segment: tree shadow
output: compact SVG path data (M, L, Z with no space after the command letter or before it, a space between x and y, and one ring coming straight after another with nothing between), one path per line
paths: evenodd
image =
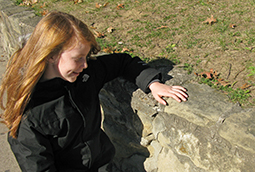
M146 159L150 156L148 149L140 144L144 127L142 122L136 112L131 106L132 96L133 92L137 91L138 87L134 84L122 78L118 78L108 83L107 83L101 91L99 95L101 103L103 115L103 128L106 133L109 137L114 145L116 149L116 153L115 157L113 161L113 172L127 172L125 171L134 172L145 172L144 163ZM162 74L163 82L171 79L172 77L168 75L168 72L173 69L173 63L166 59L161 58L153 61L149 63L150 66L159 70ZM148 96L144 92L142 96Z

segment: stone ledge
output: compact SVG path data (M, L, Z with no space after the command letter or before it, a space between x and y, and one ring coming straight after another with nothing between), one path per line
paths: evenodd
M13 1L8 1L0 0L1 9L0 10L0 34L3 48L7 55L8 56L10 57L12 53L16 50L17 50L20 45L20 40L19 38L32 32L34 28L41 18L41 17L36 16L34 12L31 8L27 7L20 6L16 6Z
M132 169L144 169L141 171L154 172L176 172L191 171L212 172L216 171L251 172L255 169L255 158L254 145L255 141L254 118L254 109L242 109L239 105L229 102L227 96L206 85L197 84L192 82L191 76L186 74L186 72L180 69L163 66L157 68L162 71L165 78L172 78L165 80L167 84L171 85L175 84L182 85L187 88L190 96L188 102L179 103L170 98L166 99L168 106L163 106L154 101L150 93L147 95L135 87L120 79L115 80L107 84L100 94L100 98L104 115L104 128L112 140L116 148L117 153L114 161L117 169L121 172L126 170L135 171ZM128 153L129 151L135 154L141 155L136 161L134 156ZM144 163L139 163L141 159L145 159ZM125 166L121 163L125 161ZM117 110L113 111L112 107ZM144 148L139 147L141 144ZM127 144L127 141L132 143ZM135 164L132 162L139 162ZM136 140L139 139L140 143Z

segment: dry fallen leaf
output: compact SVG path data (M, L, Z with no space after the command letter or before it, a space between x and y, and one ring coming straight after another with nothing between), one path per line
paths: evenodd
M212 74L209 72L204 72L199 75L203 76L202 75L204 76L205 75L207 79L211 79L212 78Z
M74 4L78 4L83 2L83 0L73 0L74 2Z
M18 5L25 6L23 5L28 6L32 6L34 4L38 3L38 0L24 0L23 2Z
M94 30L95 36L95 37L99 38L103 38L105 35L104 34Z
M237 28L236 24L230 24L229 27L234 29L236 26Z
M243 90L252 86L246 83L244 84L240 87L239 88Z
M102 5L98 3L96 3L96 8L99 8L97 9L101 8Z
M38 3L38 0L32 0L32 4Z
M113 50L111 48L107 47L108 48L104 48L102 51L106 53L113 53Z
M219 81L215 83L222 85L223 86L229 86L231 84L229 82L225 81L222 79L218 79L217 81Z
M108 2L104 4L103 5L99 3L96 3L96 8L99 8L97 9L104 7L105 7L110 3Z
M124 4L118 4L117 7L117 9L124 8Z
M212 25L212 23L216 23L217 21L216 17L215 19L213 15L211 15L211 18L207 18L204 22L203 20L203 23L207 23Z
M209 70L211 71L202 72L198 74L196 73L194 74L203 78L210 79L212 79L216 81L214 84L216 85L220 85L219 84L223 86L230 86L231 84L227 81L223 80L225 79L219 78L219 74L217 74L217 72L212 69Z
M92 29L97 29L97 27L91 26L89 27Z
M104 4L103 7L105 7L110 3L108 2Z
M109 27L107 30L108 33L112 33L114 29L113 27Z
M168 26L163 26L156 28L156 30L166 28L168 28Z
M40 5L40 8L44 8L46 6L46 2L45 1L41 7Z
M42 16L45 16L48 12L48 10L43 10L41 13Z
M199 73L200 74L194 73L198 76L199 76L203 77L207 79L212 79L213 75L213 69L210 69L209 73L208 71Z
M124 47L121 52L122 53L131 51L128 49L129 48Z

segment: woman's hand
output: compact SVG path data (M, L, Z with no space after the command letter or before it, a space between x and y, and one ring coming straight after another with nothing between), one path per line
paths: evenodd
M167 102L161 97L170 97L174 99L179 102L186 101L188 97L188 95L186 93L187 90L184 88L180 86L170 86L163 84L159 82L153 82L153 83L149 85L149 89L150 89L152 94L156 100L160 103L164 105L167 105Z

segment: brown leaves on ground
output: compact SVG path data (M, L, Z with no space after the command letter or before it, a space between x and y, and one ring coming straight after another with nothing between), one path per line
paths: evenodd
M169 27L167 26L159 26L161 27L157 27L156 30L167 28Z
M42 9L42 11L40 11L40 14L43 16L45 16L48 12L49 11L43 8L46 7L46 2L44 2L43 5L40 6L40 9Z
M230 24L229 27L233 29L238 26L235 24Z
M46 2L44 2L43 5L40 6L40 8L42 8L46 7Z
M244 84L240 87L239 88L243 90L248 88L252 86L253 85L250 85L246 83Z
M120 8L124 8L124 4L118 4L117 7L118 11Z
M212 80L215 80L215 85L230 86L231 84L227 81L223 80L225 79L219 78L219 74L215 71L213 69L209 69L211 70L209 71L202 72L198 74L199 73L196 73L194 74L200 77Z
M91 26L89 27L92 29L97 29L97 27Z
M96 3L96 8L99 8L97 9L105 7L110 3L108 2L104 4L103 5L99 3Z
M237 82L233 82L235 83L231 85L229 82L221 78L219 78L219 74L215 71L212 69L209 70L211 71L207 71L199 73L193 73L197 76L202 77L200 78L205 78L211 80L215 81L214 82L214 85L220 85L225 87L228 86L234 87L232 86ZM243 90L244 90L252 86L253 85L250 85L246 83L244 84L240 87L239 88Z
M95 30L94 29L94 33L95 37L100 38L104 38L106 36L104 34Z
M104 4L103 5L99 3L95 3L97 4L95 5L97 9L99 9L105 7L110 3L108 2ZM116 8L119 10L119 9L124 8L124 4L120 3L121 4L118 4Z
M50 11L46 10L43 10L41 13L42 16L44 16Z
M78 4L83 2L83 0L73 0L74 2L74 4Z
M23 2L18 5L25 6L32 6L34 4L38 3L38 0L24 0Z
M102 50L102 51L106 53L113 53L113 52L112 48L108 47L107 47Z
M227 81L223 80L225 79L220 78L216 80L218 81L214 84L217 85L221 85L225 87L226 86L230 86L231 84Z
M212 24L217 22L217 19L213 17L215 16L211 15L211 18L208 18L204 21L202 22L205 23L212 25ZM230 25L229 23L229 28L235 29L233 28L237 27L237 25L232 23Z
M120 53L129 52L133 52L131 51L127 48L125 47L121 49L123 50L118 50L115 46L114 48L106 47L108 48L104 48L102 51L106 53Z
M91 27L90 25L91 30L92 28L94 32L94 36L98 38L104 38L105 36L105 34L97 31L94 29L98 29L92 25ZM110 33L112 33L115 29L113 27L109 27L108 29L107 27L107 32Z
M107 32L110 33L111 33L115 30L114 29L113 27L109 27L108 29L107 27Z
M97 9L101 8L102 5L98 3L96 3L96 8L99 8Z
M211 18L207 18L204 22L203 20L203 23L207 23L211 25L212 25L212 24L217 22L217 19L213 17L215 16L211 15Z
M120 53L129 52L133 52L126 47L122 48L123 49L117 49L117 47L105 47L107 48L103 48L102 51L106 53ZM104 38L106 35L103 33L99 32L95 30L97 28L93 26L95 24L93 23L91 27L92 28L94 32L94 36L98 38ZM115 29L113 27L109 27L108 29L107 27L107 31L110 35ZM121 45L124 43L122 42L118 42L119 45Z
M218 75L216 71L213 71L213 69L210 69L210 71L207 71L199 73L200 74L195 73L195 75L208 79L213 79L218 78Z

